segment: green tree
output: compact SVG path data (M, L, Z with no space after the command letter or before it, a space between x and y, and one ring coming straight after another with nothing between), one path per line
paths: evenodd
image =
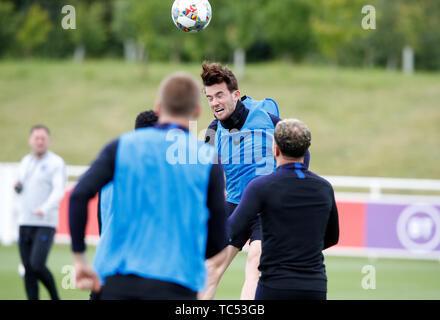
M353 43L357 46L364 47L369 56L373 58L375 64L385 66L389 69L397 69L401 60L402 50L405 46L409 46L417 52L420 50L420 36L425 24L425 13L422 6L423 1L411 0L372 0L371 4L376 8L377 29L373 32L368 31L362 33L360 40Z
M19 30L16 37L16 42L19 48L21 49L25 56L31 56L34 51L48 40L48 36L53 27L47 12L41 8L38 4L33 4L30 8L25 17L24 23Z
M113 18L111 24L111 31L116 35L117 39L123 43L124 49L124 55L127 61L136 61L140 59L139 53L140 49L137 42L138 32L134 18L134 7L132 1L122 0L115 0L112 7Z
M313 36L311 22L312 7L306 1L300 0L280 0L276 1L268 1L265 9L265 33L269 42L278 56L282 56L288 58L292 58L299 61L308 53L312 46L313 42Z
M18 25L18 20L17 16L14 11L14 6L11 2L7 1L6 2L0 1L0 55L6 53L12 46L14 36L17 31Z
M418 47L416 51L416 56L415 56L417 68L432 70L440 70L440 1L436 0L426 0L419 4L422 8L423 15L422 20L422 26L418 35Z
M75 54L77 60L82 60L87 52L93 55L99 54L99 53L104 47L107 37L104 20L105 6L100 2L95 2L87 5L85 2L76 2L74 6L76 10L76 29L68 31L71 36L72 42L76 45Z
M121 36L126 39L134 38L140 60L147 62L149 59L154 60L172 60L176 61L185 60L195 60L201 58L206 47L207 39L205 31L195 34L194 33L188 34L177 29L173 24L171 17L171 13L172 1L143 1L129 0L125 8L125 14L123 9L119 8L120 12L118 15L123 22L124 28L120 27L121 23L114 24L114 30Z
M311 22L316 41L320 50L328 60L335 64L340 63L341 50L343 50L347 44L361 38L367 33L361 27L361 23L362 17L361 12L362 6L367 4L360 0L317 0L313 2L313 13Z
M258 40L264 38L264 33L260 32L264 29L264 8L266 4L265 0L242 1L230 0L226 0L223 9L221 13L224 21L225 40L228 45L229 50L233 52L235 71L239 77L244 71L244 66L240 65L240 57L243 56L243 63L245 60L245 55Z
M164 5L165 1L142 1L130 0L130 4L131 8L130 11L131 13L129 18L136 30L136 42L140 50L140 56L141 60L148 61L149 55L149 50L155 37L159 36L155 31L155 21L157 21L157 15L160 14L160 10Z
M440 37L439 33L440 27L440 5L438 1L434 0L426 0L422 1L412 0L400 0L397 6L397 14L399 18L397 22L397 32L401 34L403 39L402 44L408 46L414 49L417 61L416 68L431 68L438 69L440 66Z

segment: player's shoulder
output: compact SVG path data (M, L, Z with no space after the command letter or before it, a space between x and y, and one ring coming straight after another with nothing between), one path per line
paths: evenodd
M217 130L218 124L218 119L214 119L210 124L208 127L208 129Z
M101 150L98 156L98 159L112 159L116 157L116 155L120 142L122 135L118 137L113 139L105 144L103 148Z
M259 191L264 190L270 186L271 182L274 182L272 181L276 180L275 172L271 173L266 175L258 176L249 182L247 187L251 189L258 189Z
M31 153L29 153L27 154L21 158L20 163L23 163L21 164L28 162L31 158L32 157Z
M273 114L268 112L268 114L274 126L276 126L278 122L282 121L281 120L281 118Z
M333 187L329 181L323 177L309 170L307 172L307 176L311 179L312 179L322 184L322 185L331 189L333 189Z
M66 165L65 164L65 162L63 158L59 155L49 150L48 152L48 156L51 163L62 166Z

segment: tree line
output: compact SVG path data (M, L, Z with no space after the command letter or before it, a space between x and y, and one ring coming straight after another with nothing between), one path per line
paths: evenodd
M213 18L207 29L199 33L184 33L175 27L171 19L172 0L69 0L67 4L59 0L0 0L0 57L17 57L74 58L81 60L86 57L100 58L105 57L121 57L133 61L166 61L187 62L207 60L232 61L235 52L245 52L246 61L256 62L277 59L283 59L299 62L326 63L338 65L397 68L401 62L402 50L406 45L413 49L417 69L440 70L440 1L434 0L211 0ZM376 29L362 29L361 22L365 15L361 10L366 4L375 7ZM62 8L68 4L75 8L75 29L62 29L61 22L63 17Z

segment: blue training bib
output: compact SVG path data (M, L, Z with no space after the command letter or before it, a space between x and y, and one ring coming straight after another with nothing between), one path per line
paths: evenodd
M113 194L111 222L106 225L106 229L101 238L95 256L95 269L103 280L108 276L116 274L135 274L142 277L177 283L194 291L203 290L206 278L205 257L209 212L207 206L207 191L214 152L200 152L208 148L213 149L181 129L166 130L154 128L146 128L123 134L120 138L117 151L113 184ZM189 162L194 154L198 155L194 163Z
M216 134L217 136L215 143L220 159L226 175L226 188L227 194L226 201L237 204L240 202L242 193L249 182L256 177L259 176L272 173L275 168L275 163L272 152L272 148L274 129L273 123L268 113L268 110L272 111L277 117L279 113L277 105L272 99L267 99L259 101L247 97L242 101L249 110L249 113L243 126L239 131L231 132L223 127L219 120Z

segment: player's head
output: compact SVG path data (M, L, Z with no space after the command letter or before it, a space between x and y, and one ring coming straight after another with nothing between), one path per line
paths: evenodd
M158 117L154 110L148 110L142 112L137 115L135 122L135 129L150 127L154 125L155 125L158 120Z
M289 160L303 161L305 155L311 144L311 133L308 127L304 123L297 119L286 119L279 122L276 126L274 134L273 153L276 160L279 156Z
M229 68L221 66L219 63L208 64L203 61L201 77L203 82L205 93L214 116L219 120L224 120L228 119L235 109L237 102L240 98L240 93L238 86L237 79Z
M192 76L183 72L176 72L165 78L161 83L159 89L157 107L157 113L160 117L164 116L178 118L184 118L191 119L196 118L200 115L201 109L201 89L196 79Z
M40 156L44 154L47 150L50 144L50 132L49 130L46 126L39 124L33 126L30 131L29 140L29 144L31 148L33 153L38 156Z

